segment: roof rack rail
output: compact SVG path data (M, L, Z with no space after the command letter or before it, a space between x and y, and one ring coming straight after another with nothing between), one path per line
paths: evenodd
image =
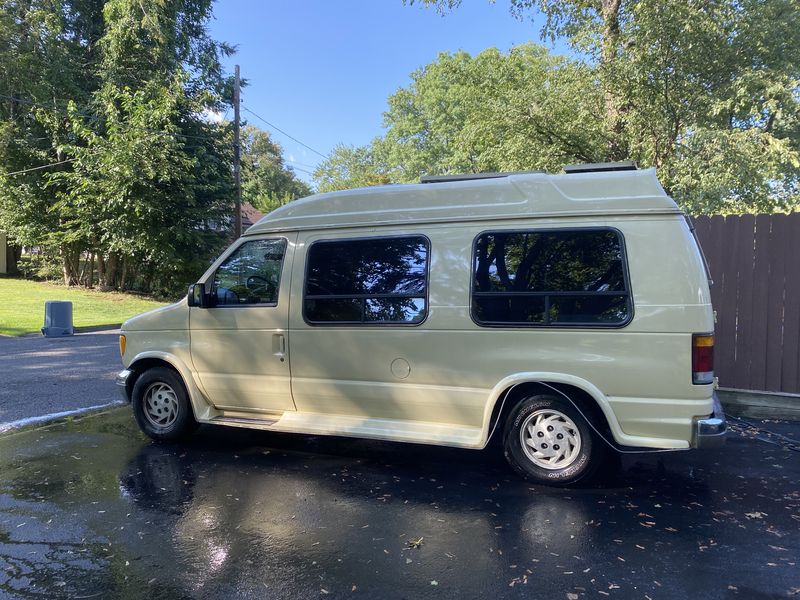
M571 174L597 172L620 171L637 170L637 164L633 161L621 161L615 162L592 163L568 165L563 167L564 173Z
M474 180L499 178L517 175L543 173L543 171L521 171L517 172L493 172L485 173L459 174L436 176L421 176L420 183L424 184Z

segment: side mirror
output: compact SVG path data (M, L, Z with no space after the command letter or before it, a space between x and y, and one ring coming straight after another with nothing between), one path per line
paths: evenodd
M187 299L189 307L208 308L214 305L211 296L206 293L205 284L201 283L197 283L189 286Z

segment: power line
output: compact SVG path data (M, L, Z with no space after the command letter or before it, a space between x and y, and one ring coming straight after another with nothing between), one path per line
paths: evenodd
M25 98L0 94L0 98L4 98L19 103L28 105L69 116L69 114L66 109L61 109L57 107L51 107ZM93 116L92 114L83 111L79 111L76 113L80 116ZM72 100L64 101L65 102L69 102Z
M167 137L179 137L192 139L209 140L216 139L211 136L185 134L174 132L168 132L131 125L124 125L123 129L131 131L139 131ZM16 102L29 105L49 112L63 115L67 117L71 116L67 110L49 106L24 98L0 94L0 98L4 98ZM317 150L309 146L282 129L271 123L244 105L242 108L277 131L325 159L329 158ZM77 159L73 158L58 162L4 174L6 176L11 176L52 167L71 162ZM315 170L317 166L309 165L288 159L283 159L292 164L292 169L311 175L315 173L302 167ZM76 111L77 116L96 117L96 115L82 111ZM49 138L36 138L40 140ZM226 115L230 109L226 109Z
M313 172L297 167L292 166L291 168L294 170L296 170L313 176L314 174Z
M175 132L169 132L132 125L124 125L123 129L130 131L140 131L157 135L169 137L179 137L191 139L211 140L216 139L211 136L184 134ZM51 107L26 99L0 94L0 98L3 98L36 107L46 111L63 115L68 117L71 116L67 110ZM75 112L79 116L92 117L95 121L98 117L91 113L80 111Z
M293 163L292 164L311 169L316 169L318 165L312 165L301 163L301 162L286 158L283 159L287 162Z
M329 157L299 140L290 134L271 123L250 109L246 106L243 106L244 110L248 112L254 116L262 121L270 127L281 133L299 144L304 147L318 155L327 160Z
M71 158L65 160L54 163L39 166L30 168L8 173L0 174L4 176L10 176L22 174L43 169L49 168L63 164L72 162L78 159L74 158Z

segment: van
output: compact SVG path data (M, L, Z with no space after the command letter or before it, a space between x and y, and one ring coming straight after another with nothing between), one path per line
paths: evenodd
M154 439L178 439L203 423L318 435L348 436L481 449L496 439L514 469L533 482L567 485L587 480L616 452L672 450L719 446L727 425L714 391L713 361L714 323L706 265L687 218L659 184L654 170L613 163L567 168L565 174L525 173L433 177L411 185L390 185L314 195L285 205L262 218L233 243L178 303L134 317L122 326L120 343L124 367L117 380L142 430Z

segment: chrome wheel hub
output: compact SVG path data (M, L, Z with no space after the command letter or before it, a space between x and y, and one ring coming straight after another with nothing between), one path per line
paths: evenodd
M543 468L552 470L565 468L574 462L581 452L581 438L579 430L573 421L563 413L552 409L540 409L529 415L522 424L520 435L521 445L527 457L536 465Z
M166 428L172 425L177 419L179 408L178 400L174 390L168 385L162 382L157 382L149 386L145 392L144 396L143 409L144 415L151 424L158 428Z

